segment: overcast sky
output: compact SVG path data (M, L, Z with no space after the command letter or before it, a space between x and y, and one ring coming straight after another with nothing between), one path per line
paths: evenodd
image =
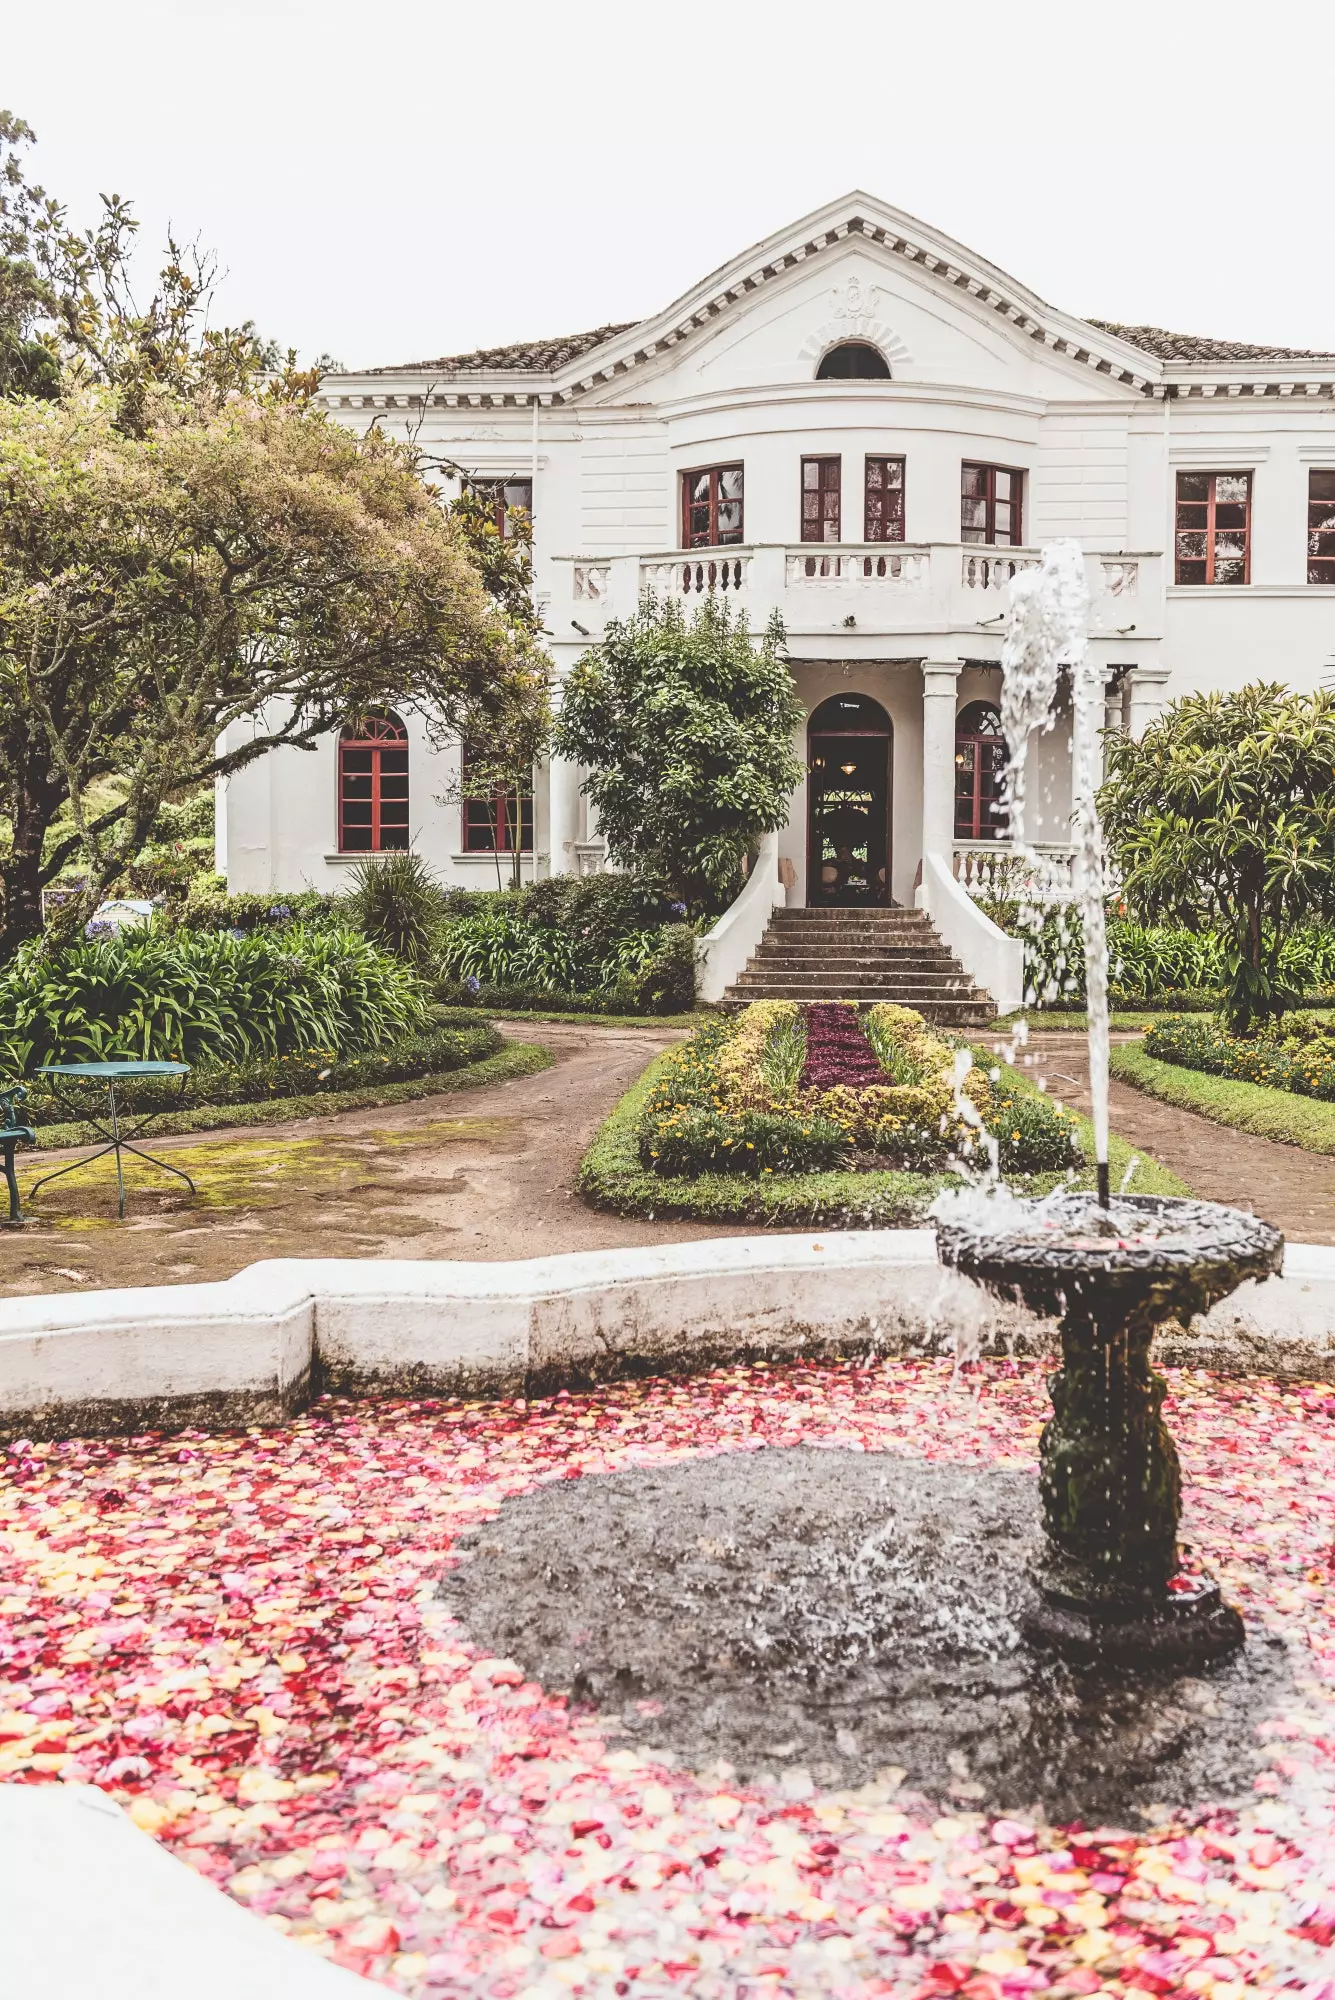
M153 248L170 224L216 249L226 269L221 315L353 366L394 362L646 316L755 239L856 186L942 228L1063 308L1097 317L1335 351L1335 4L1292 0L1119 0L1119 5L1041 0L810 0L436 0L321 0L78 0L52 11L10 2L0 48L0 98L38 130L37 174L87 220L103 188L131 197Z

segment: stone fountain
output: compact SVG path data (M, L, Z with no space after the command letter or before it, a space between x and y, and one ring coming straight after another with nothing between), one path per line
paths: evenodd
M1205 1310L1247 1279L1262 1279L1282 1269L1283 1237L1252 1215L1214 1204L1162 1197L1110 1196L1108 1157L1108 953L1104 924L1107 877L1097 803L1104 676L1087 653L1088 593L1079 545L1064 541L1045 550L1040 566L1014 579L1003 659L1002 717L1009 751L1011 821L1023 857L1025 753L1031 731L1050 726L1060 671L1069 671L1073 701L1073 810L1076 896L1084 930L1097 1191L1022 1201L997 1184L994 1156L988 1184L938 1204L937 1231L940 1259L999 1296L1020 1296L1036 1313L1059 1316L1063 1366L1050 1380L1054 1412L1041 1441L1041 1491L1046 1543L1038 1580L1041 1599L1025 1621L1029 1639L1071 1658L1133 1663L1205 1659L1243 1644L1243 1622L1207 1577L1179 1572L1180 1474L1176 1450L1161 1413L1167 1386L1150 1365L1155 1328Z

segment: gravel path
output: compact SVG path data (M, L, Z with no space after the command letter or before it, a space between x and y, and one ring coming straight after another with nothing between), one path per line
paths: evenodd
M653 1055L683 1037L681 1030L525 1022L501 1025L508 1037L550 1048L555 1065L539 1074L394 1107L156 1142L153 1149L188 1166L202 1193L197 1205L157 1178L134 1179L126 1223L115 1220L114 1182L108 1173L72 1176L39 1202L41 1218L19 1231L0 1231L0 1295L221 1279L262 1258L281 1256L513 1259L570 1251L748 1233L743 1227L623 1219L589 1210L574 1192L574 1174L595 1130ZM20 1155L20 1185L25 1191L39 1171L37 1154Z
M1335 1244L1335 1159L1244 1133L1153 1099L1114 1078L1109 1092L1112 1130L1180 1176L1196 1195L1257 1213L1294 1241ZM1032 1036L1030 1074L1047 1076L1051 1093L1082 1113L1089 1110L1087 1050L1083 1033L1039 1031ZM1121 1033L1112 1040L1132 1043L1140 1037Z

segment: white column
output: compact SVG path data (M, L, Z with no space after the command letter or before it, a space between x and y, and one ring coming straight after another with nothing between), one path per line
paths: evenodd
M923 755L922 854L939 853L950 866L954 832L954 772L957 684L963 661L923 661Z
M553 755L549 763L549 867L552 875L568 875L578 872L575 849L580 833L580 776L578 764Z
M1130 736L1138 741L1148 726L1159 717L1165 705L1166 687L1171 671L1167 666L1137 667L1128 676L1130 684L1128 725Z
M1114 669L1108 668L1104 688L1102 766L1103 776L1107 776L1112 738L1124 729L1124 686L1113 679Z

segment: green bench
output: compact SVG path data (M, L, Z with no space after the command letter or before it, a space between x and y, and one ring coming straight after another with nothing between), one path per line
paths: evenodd
M27 1096L26 1090L21 1084L0 1090L0 1152L3 1156L3 1170L8 1189L9 1205L8 1224L18 1224L23 1220L14 1165L15 1148L22 1142L36 1142L36 1134L31 1128L20 1123L16 1109L17 1102Z

